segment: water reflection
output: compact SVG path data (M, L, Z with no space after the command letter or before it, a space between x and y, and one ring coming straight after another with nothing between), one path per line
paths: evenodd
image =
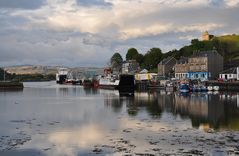
M167 93L163 91L137 92L131 97L120 96L118 91L106 90L96 90L79 86L55 85L55 83L39 83L27 84L23 91L19 92L0 92L0 155L4 155L5 149L10 149L6 155L19 155L23 151L18 151L18 149L24 149L27 156L31 152L35 155L34 151L39 152L40 155L73 155L95 155L97 151L101 151L100 155L123 155L139 153L147 155L154 148L157 156L159 151L167 154L172 149L177 151L171 151L172 155L176 155L184 149L187 152L201 145L202 151L210 153L210 150L216 147L221 147L221 141L225 142L224 150L227 151L228 147L233 147L229 139L239 139L239 135L231 137L231 134L236 134L239 132L225 131L223 130L238 130L239 104L239 94L228 93L190 94ZM197 128L208 129L209 127L224 131L212 134L207 134ZM10 150L16 150L16 153L11 154ZM233 149L236 149L236 141ZM217 140L215 142L215 136L217 136ZM35 149L29 151L26 149Z
M166 93L162 91L160 92L141 92L135 93L135 97L128 97L122 98L117 96L113 96L110 94L105 96L105 105L109 105L115 109L119 111L123 103L126 103L128 115L133 116L137 116L139 112L145 110L152 118L156 118L160 119L163 112L169 113L176 117L179 115L182 119L191 119L192 126L196 128L208 129L206 128L222 129L239 130L239 94L231 93L215 93L211 94L205 93L181 94L177 93Z

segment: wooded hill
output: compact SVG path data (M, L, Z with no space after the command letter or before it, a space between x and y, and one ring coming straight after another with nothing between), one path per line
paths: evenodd
M238 35L232 34L234 35L229 35L214 37L211 40L207 41L199 41L198 39L194 39L192 40L190 45L182 47L182 48L178 50L174 50L170 51L169 52L164 54L164 57L173 56L177 59L179 59L181 55L182 56L188 57L192 55L195 51L200 51L216 49L224 58L224 67L225 69L239 65L239 35Z

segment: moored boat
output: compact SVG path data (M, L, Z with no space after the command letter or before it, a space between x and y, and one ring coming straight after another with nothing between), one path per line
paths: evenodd
M219 86L213 86L213 90L215 91L219 91Z
M189 85L184 83L180 85L180 92L186 93L190 91Z
M68 72L68 69L66 68L59 68L58 71L58 73L56 73L56 83L61 84L62 84L66 81Z
M211 86L209 86L207 87L208 91L213 91L213 87Z
M98 83L99 88L106 89L115 89L117 88L119 84L119 80L117 75L112 74L112 70L110 68L106 68L105 70L104 68L104 75L100 77L98 81L99 81L99 85Z
M95 86L94 85L92 81L93 80L88 79L84 79L86 80L83 80L83 87L88 88Z

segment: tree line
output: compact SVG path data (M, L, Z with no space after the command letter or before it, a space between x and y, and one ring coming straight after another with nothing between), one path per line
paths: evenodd
M157 66L160 61L164 58L164 54L162 52L160 48L152 48L145 54L144 55L138 52L139 51L135 48L129 48L126 54L125 60L127 61L130 60L136 60L139 64L141 68L143 68L147 69L151 71L157 71ZM118 71L120 70L122 66L123 60L122 56L118 53L114 53L110 60L111 67L115 70Z
M183 56L186 57L190 57L194 52L201 51L216 50L223 56L224 60L224 68L226 69L234 66L238 66L239 64L239 35L232 34L234 35L230 35L215 37L208 41L201 41L197 39L192 39L190 45L184 46L182 48L178 49L174 49L163 54L160 48L152 48L144 54L139 53L137 49L135 48L129 48L126 54L125 60L136 60L139 64L142 70L144 68L151 71L156 72L158 63L164 59L165 58L169 57L173 57L176 59L181 59L179 58ZM120 70L123 62L123 60L122 56L118 53L114 53L110 60L111 66L113 69Z
M18 81L22 82L25 81L23 82L30 81L46 81L55 80L55 74L44 75L40 74L18 74L18 75L14 73L13 74L9 73L6 70L4 74L4 70L1 67L0 69L0 81L3 81L4 80L4 76L5 74L5 80L8 81Z

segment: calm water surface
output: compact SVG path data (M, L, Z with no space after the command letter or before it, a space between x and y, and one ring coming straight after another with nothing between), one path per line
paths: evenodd
M66 156L95 155L181 155L239 155L239 94L235 93L203 93L192 94L166 93L163 91L155 91L136 93L134 97L119 97L118 91L86 89L80 86L72 86L58 85L53 82L43 82L39 83L24 83L25 89L18 91L0 91L0 155L7 156L15 155Z

